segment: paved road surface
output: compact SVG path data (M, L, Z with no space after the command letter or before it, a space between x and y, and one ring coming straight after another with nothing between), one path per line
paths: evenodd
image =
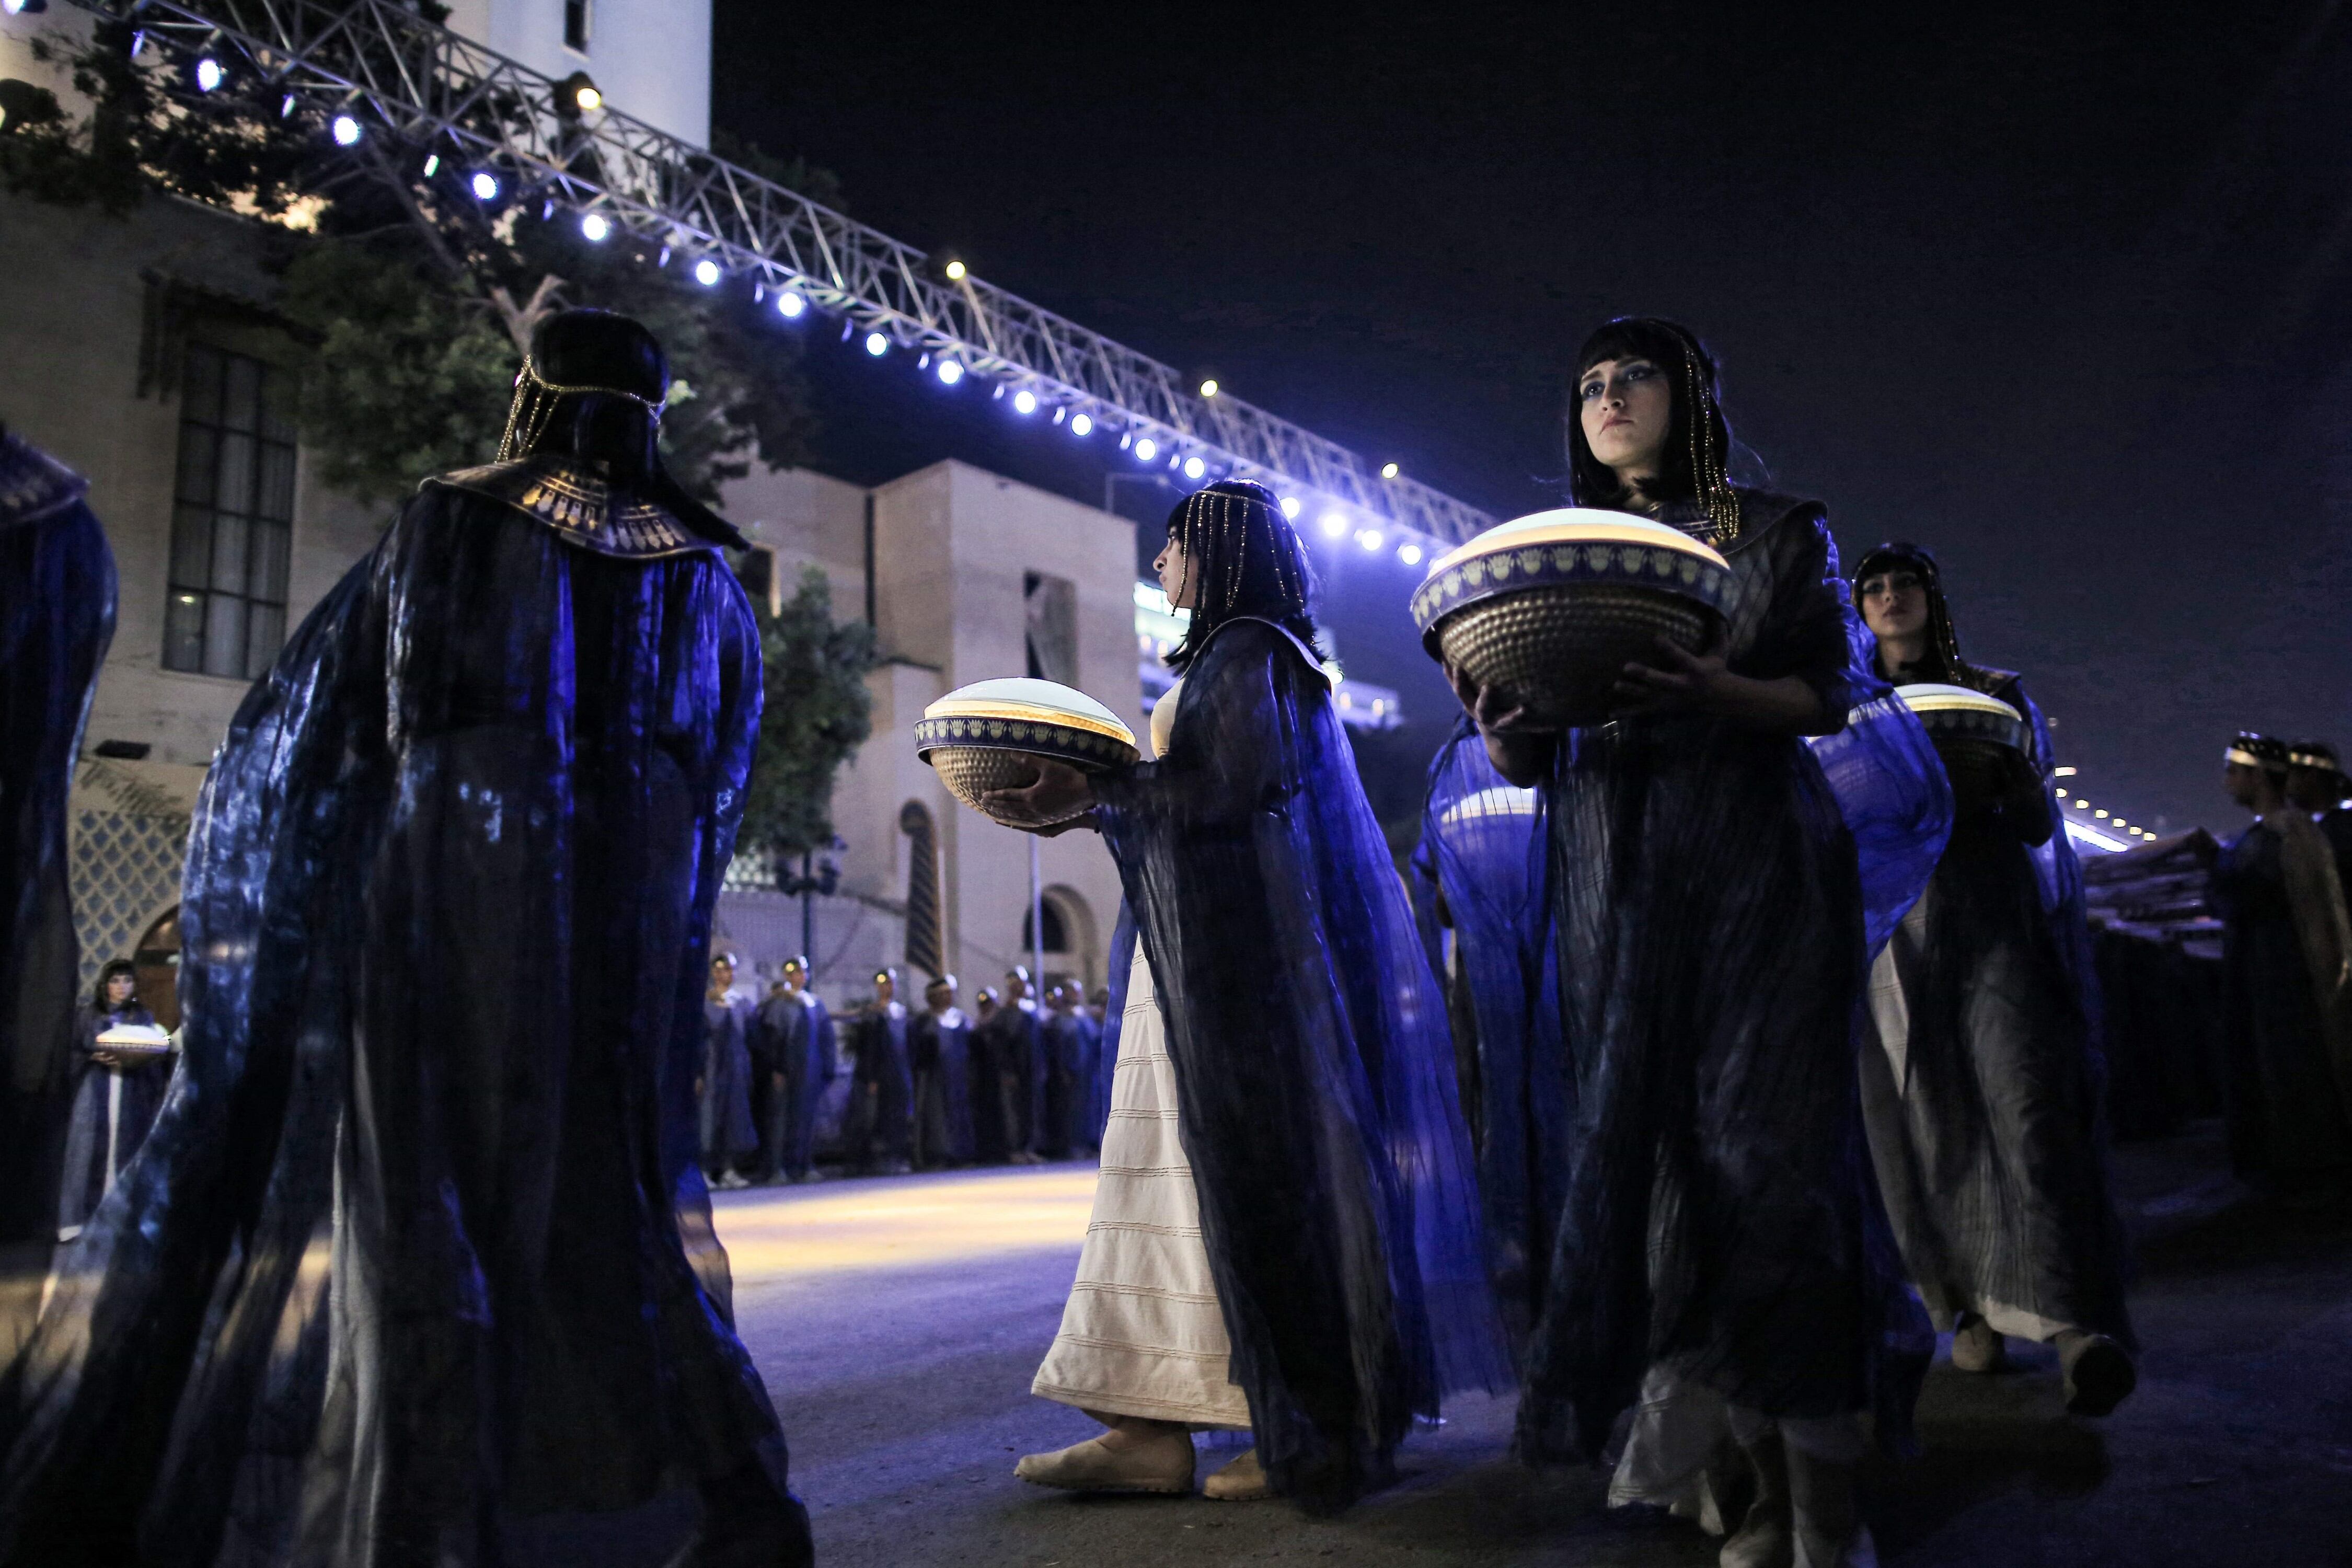
M1058 1165L722 1194L719 1226L734 1260L740 1326L782 1410L824 1568L971 1568L1217 1563L1710 1565L1715 1548L1685 1527L1606 1516L1600 1476L1582 1470L1531 1474L1507 1462L1508 1399L1465 1402L1444 1428L1407 1445L1402 1482L1338 1521L1309 1521L1285 1503L1215 1504L1198 1499L1076 1499L1022 1485L1010 1473L1018 1454L1078 1440L1095 1429L1079 1413L1029 1396L1028 1382L1056 1326L1091 1200L1092 1170ZM2135 1216L2150 1233L2136 1310L2147 1349L2139 1394L2114 1418L2095 1424L2064 1415L2047 1356L2000 1378L1968 1378L1939 1363L1921 1407L1925 1458L1874 1467L1865 1504L1887 1563L1912 1565L2261 1564L2289 1568L2352 1564L2352 1226L2284 1215L2242 1199L2210 1170L2210 1139L2127 1152Z

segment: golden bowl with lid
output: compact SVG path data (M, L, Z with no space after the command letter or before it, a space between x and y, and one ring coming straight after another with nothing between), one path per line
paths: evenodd
M1657 638L1696 653L1716 637L1735 592L1732 570L1718 552L1673 528L1628 514L1592 509L1560 509L1527 516L1488 530L1438 560L1410 602L1427 652L1486 686L1504 689L1524 706L1534 728L1565 728L1601 722L1611 714L1612 689L1629 662L1655 662Z
M1025 828L1044 827L1068 817L1040 818L992 811L981 798L989 792L1025 786L1039 777L1038 759L1047 757L1095 773L1132 766L1140 757L1133 731L1108 709L1080 690L1057 683L1025 677L981 681L958 689L929 705L914 728L918 752L959 800L1005 826Z

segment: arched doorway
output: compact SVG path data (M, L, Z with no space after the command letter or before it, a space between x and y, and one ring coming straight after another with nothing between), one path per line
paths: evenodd
M181 1019L178 986L181 949L179 910L176 904L150 924L134 947L132 958L137 997L166 1031L178 1028Z
M1073 981L1089 989L1101 983L1102 958L1095 918L1085 897L1071 887L1055 884L1041 889L1042 919L1042 943L1034 943L1031 913L1024 909L1021 923L1021 962L1042 946L1043 984Z

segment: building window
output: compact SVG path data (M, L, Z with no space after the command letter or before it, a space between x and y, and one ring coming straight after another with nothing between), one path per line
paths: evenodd
M1031 571L1024 574L1026 672L1028 677L1074 686L1078 684L1076 589L1072 581Z
M260 360L202 345L190 345L183 386L179 455L163 662L166 668L249 679L268 669L284 637L296 450L288 376Z
M563 0L564 44L571 49L583 53L588 51L590 40L591 15L590 0Z

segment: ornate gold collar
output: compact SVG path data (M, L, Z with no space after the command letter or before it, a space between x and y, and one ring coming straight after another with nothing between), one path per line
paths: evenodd
M618 490L591 468L568 459L542 456L455 471L425 481L473 493L505 503L552 529L564 542L600 554L628 559L652 559L719 548L718 543L690 530L667 510L626 491Z

